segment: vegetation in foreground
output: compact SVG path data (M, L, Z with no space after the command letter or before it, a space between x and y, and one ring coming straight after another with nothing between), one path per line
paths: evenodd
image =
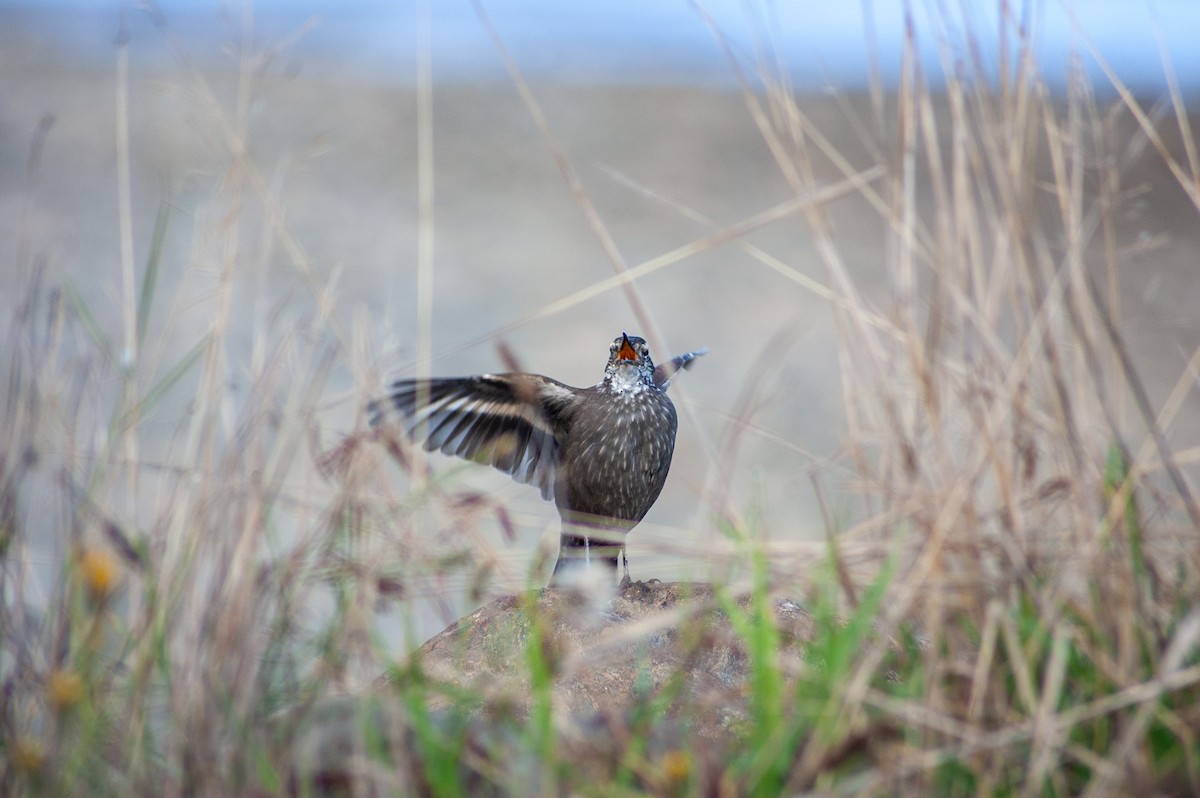
M399 492L377 468L386 446L358 437L331 462L314 442L331 361L362 359L340 330L263 321L241 392L232 393L229 330L243 232L236 221L214 234L224 248L215 318L190 352L164 365L143 359L167 302L159 293L166 211L126 301L118 335L107 330L93 301L26 260L27 294L3 336L0 448L0 791L8 795L458 794L703 795L1044 795L1200 794L1199 507L1193 494L1195 451L1174 450L1169 430L1182 404L1195 401L1196 351L1165 401L1152 404L1122 334L1117 277L1133 261L1121 213L1141 187L1129 170L1149 157L1170 169L1183 200L1200 212L1200 167L1193 149L1169 144L1193 139L1181 100L1152 113L1126 93L1104 105L1079 82L1053 100L1024 49L994 86L948 60L945 96L933 94L913 61L896 97L875 96L859 130L874 163L850 165L766 65L737 65L749 111L787 178L826 271L821 281L795 274L782 258L731 234L704 239L697 247L736 246L824 296L837 318L847 421L845 466L854 476L851 521L834 522L815 569L795 548L760 540L753 523L715 495L704 498L730 541L724 566L750 576L749 600L718 584L717 599L745 651L747 720L731 730L737 755L707 760L704 745L661 746L651 738L674 696L663 692L612 730L625 754L602 778L568 746L553 695L556 665L533 617L526 639L530 709L479 719L483 699L430 681L417 663L400 664L385 694L346 691L394 664L374 634L379 603L406 601L436 574L467 573L486 591L488 563L474 555L469 529L505 508L416 467L410 491ZM815 163L836 163L888 232L891 303L881 308L864 300L842 249L813 176ZM234 132L224 195L231 209L253 194L286 240L286 223ZM780 596L800 597L814 620L811 640L780 636L771 609ZM145 436L168 396L195 396L152 452ZM332 286L311 285L316 299L333 302Z

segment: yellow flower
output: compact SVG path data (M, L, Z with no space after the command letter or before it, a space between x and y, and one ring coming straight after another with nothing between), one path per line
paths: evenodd
M103 549L87 549L80 558L80 569L81 577L91 597L96 600L101 600L107 597L114 588L118 578L118 564L112 555Z
M665 752L660 761L663 774L668 782L673 785L679 784L687 779L691 772L691 759L687 752L678 749Z
M28 772L34 772L41 769L45 761L45 751L39 741L27 738L21 738L16 741L12 747L12 762L18 769Z
M51 673L47 683L47 696L52 707L58 711L63 711L78 703L83 694L83 683L81 678L75 671L60 669Z

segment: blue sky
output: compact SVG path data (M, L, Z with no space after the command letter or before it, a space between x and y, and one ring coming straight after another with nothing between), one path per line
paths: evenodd
M727 83L731 77L710 30L688 0L610 0L568 3L561 0L485 0L485 8L524 72L532 76L593 83ZM1060 85L1073 54L1098 83L1104 83L1089 47L1100 53L1129 85L1142 92L1162 91L1165 54L1187 94L1200 95L1200 0L1047 0L1010 2L1028 23L1037 56L1050 85ZM798 86L819 90L832 85L852 90L866 85L869 53L875 53L885 80L894 80L903 44L905 4L897 0L706 0L702 3L743 58L751 61L756 45L772 41ZM259 0L252 5L257 40L278 39L313 18L316 23L291 52L334 59L383 81L407 82L413 80L419 14L417 0L345 0L339 3L304 0ZM974 33L983 60L994 71L998 50L998 2L913 0L910 4L927 74L938 74L939 54L969 58L964 29ZM485 80L503 77L501 64L469 0L428 0L436 77L445 80ZM54 18L49 32L62 40L69 57L108 61L119 10L130 9L137 42L154 38L136 4L109 0L43 1L28 3L0 2L0 9L33 8ZM174 30L187 36L197 55L215 54L237 34L242 6L239 1L159 0ZM135 57L153 58L154 45L134 49ZM936 9L949 7L956 13L948 18Z

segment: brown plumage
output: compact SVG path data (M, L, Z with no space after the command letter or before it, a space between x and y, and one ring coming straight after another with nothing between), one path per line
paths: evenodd
M515 373L421 380L401 379L391 384L388 399L369 404L372 426L384 422L389 407L398 412L408 433L422 435L425 448L491 465L521 482L537 486L545 499L553 497L563 523L560 551L553 576L556 582L575 565L596 561L615 570L628 532L645 516L663 488L671 463L677 426L677 413L666 393L671 377L707 350L687 353L655 368L644 339L623 334L613 341L602 381L593 386L579 389L540 375Z

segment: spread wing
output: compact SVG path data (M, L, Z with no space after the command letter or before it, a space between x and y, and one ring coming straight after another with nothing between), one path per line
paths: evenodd
M681 370L689 370L695 359L707 353L708 349L705 348L677 356L668 361L657 366L654 372L654 379L657 386L661 389L666 389L674 375Z
M393 382L387 399L371 402L368 408L372 427L384 422L389 409L397 411L409 435L423 440L425 448L491 465L519 482L537 486L546 500L552 497L559 445L556 435L575 399L575 392L567 386L542 376L525 374L501 374L468 377L420 380L404 379Z

